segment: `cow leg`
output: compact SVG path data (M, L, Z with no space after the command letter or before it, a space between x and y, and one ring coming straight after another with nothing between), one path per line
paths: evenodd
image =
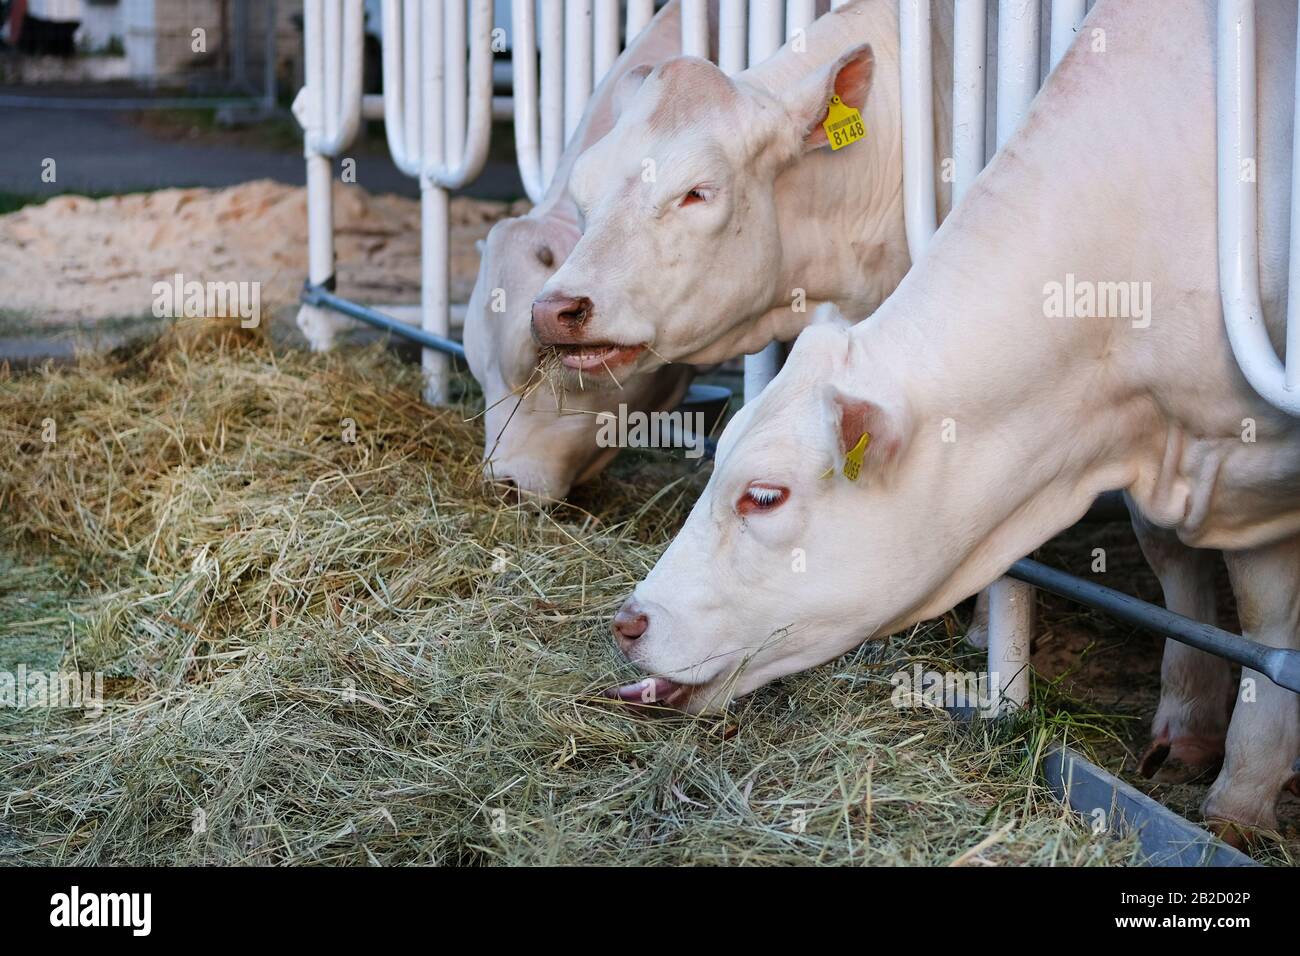
M1181 782L1218 768L1222 759L1233 694L1230 665L1221 658L1167 639L1162 658L1160 699L1152 727L1152 741L1138 763L1141 774L1152 778L1159 770L1161 782ZM1176 536L1147 522L1130 503L1134 529L1145 557L1161 583L1166 607L1177 614L1212 625L1216 623L1215 575L1219 552L1191 548L1181 543Z
M1225 762L1202 807L1204 815L1228 841L1240 845L1254 828L1276 829L1276 802L1282 788L1292 783L1293 765L1300 754L1300 695L1273 684L1266 676L1243 667L1241 683L1227 736ZM1266 646L1300 648L1300 536L1267 547L1246 551L1225 553L1245 636Z

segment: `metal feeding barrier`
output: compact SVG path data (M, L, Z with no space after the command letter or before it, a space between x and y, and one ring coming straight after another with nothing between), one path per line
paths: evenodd
M294 106L305 131L310 255L298 323L316 348L331 344L338 314L413 341L424 349L425 400L445 402L448 359L465 353L449 334L449 192L472 181L485 163L492 116L513 115L517 161L526 193L535 203L543 197L593 90L619 54L621 10L624 44L635 37L656 12L654 0L517 0L512 5L511 98L493 100L493 25L491 0L383 0L383 98L362 96L363 0L305 0L306 84ZM1300 415L1300 256L1292 246L1287 361L1279 360L1263 325L1258 282L1255 178L1241 175L1242 163L1254 157L1256 122L1253 0L1219 0L1219 249L1225 319L1234 353L1252 387L1277 408ZM397 167L419 180L421 196L421 324L417 327L335 294L330 165L354 139L362 116L382 119ZM1256 670L1281 686L1300 693L1300 651L1271 648L1025 558L990 588L989 672L1002 675L999 699L1017 706L1029 701L1029 648L1037 587L1139 627ZM930 0L898 0L904 171L904 215L911 258L919 259L937 227ZM952 203L967 193L986 162L988 0L953 0ZM1039 88L1042 15L1050 0L997 1L995 147L1000 148L1019 126ZM717 0L719 66L730 75L761 61L816 19L816 0ZM1189 831L1153 819L1162 810L1069 751L1057 751L1046 766L1050 784L1071 805L1091 808L1107 792L1119 818L1148 833ZM1060 61L1084 22L1088 0L1051 0L1048 67ZM708 0L680 0L683 52L710 55ZM750 400L774 377L781 355L774 345L744 359L744 395ZM1197 830L1205 838L1203 860L1225 863L1249 862ZM1300 222L1300 170L1294 167L1292 222ZM1123 510L1111 494L1101 510L1112 520ZM1180 849L1178 862L1195 861Z

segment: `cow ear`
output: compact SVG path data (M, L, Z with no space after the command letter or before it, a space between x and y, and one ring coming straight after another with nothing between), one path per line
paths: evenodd
M612 109L615 120L620 117L653 69L651 65L641 65L630 70L617 79L614 90L612 104Z
M892 473L901 456L907 433L905 418L902 413L871 400L850 395L830 385L828 399L836 442L835 469L843 478L856 482L888 476Z
M790 110L798 124L805 150L810 150L829 145L823 124L826 120L832 96L837 96L847 106L859 111L863 108L871 85L874 71L874 54L870 44L863 44L848 51L822 68L797 87L792 95Z

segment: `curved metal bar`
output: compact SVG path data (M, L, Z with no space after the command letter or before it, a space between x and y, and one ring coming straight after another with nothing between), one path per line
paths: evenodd
M1269 338L1260 296L1258 258L1256 139L1257 109L1254 0L1219 0L1218 13L1217 113L1218 117L1218 254L1220 290L1227 334L1238 365L1253 389L1267 402L1290 415L1300 415L1300 321L1295 317L1300 309L1300 293L1293 287L1289 290L1287 360L1285 368ZM1300 279L1300 245L1295 228L1300 224L1300 201L1296 194L1298 165L1293 154L1291 280ZM1296 80L1300 84L1300 63Z

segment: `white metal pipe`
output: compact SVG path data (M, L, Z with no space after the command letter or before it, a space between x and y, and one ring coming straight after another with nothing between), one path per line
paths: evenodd
M996 144L1000 149L1020 125L1039 86L1040 0L1000 0L998 26L998 54ZM988 667L990 675L999 674L1001 706L1023 706L1029 699L1029 651L1033 628L1035 596L1032 586L1003 577L989 588Z
M534 0L517 0L512 6L512 92L514 103L514 131L517 162L526 193L533 203L540 202L545 192L546 184L541 155L538 122L537 30Z
M953 124L953 206L958 203L982 170L985 161L986 101L986 47L987 9L985 0L955 0L953 65L954 69Z
M706 0L681 0L681 13L682 55L708 58L710 53L709 36L708 11Z
M326 3L321 0L307 0L304 9L304 32L306 109L304 144L316 153L335 157L352 142L359 127L362 95L363 15L362 0L345 0Z
M1300 122L1293 123L1292 178L1290 223L1289 278L1287 318L1286 357L1284 388L1292 394L1300 394L1300 240L1300 136ZM1298 23L1296 73L1295 87L1296 91L1295 103L1300 104L1300 25Z
M900 0L900 65L903 156L904 216L910 257L917 262L935 230L937 218L935 190L933 106L931 54L931 15L930 0Z
M541 71L540 112L543 188L548 188L557 168L566 142L564 107L565 66L564 61L564 0L542 0L540 33Z
M460 158L463 154L465 142L466 104L466 60L468 41L465 0L447 0L444 4L443 35L443 101L445 113L444 134L444 156Z
M1087 0L1052 0L1050 32L1050 67L1055 68L1070 46L1086 14Z
M999 150L1020 125L1038 88L1039 80L1039 43L1040 21L1039 0L1000 0L998 26L998 55L996 143Z
M783 43L784 24L783 7L781 0L750 0L748 64L754 66L773 54Z
M719 66L727 75L733 75L744 70L747 64L748 42L747 0L720 0L719 11Z
M625 38L625 44L629 46L640 32L648 25L654 15L654 0L627 0L627 16Z
M469 123L462 140L463 150L459 155L450 152L433 167L426 165L425 172L443 189L460 189L480 173L487 157L492 121L492 53L491 48L492 0L472 0L468 39L463 36L456 41L461 47L470 46L468 95ZM462 103L458 114L463 117L466 109Z
M592 47L592 0L566 0L564 19L564 135L566 143L579 125L591 92L593 52Z
M787 42L795 37L797 31L806 30L816 17L816 0L787 0L786 7L786 25L785 30Z
M443 13L450 4L424 5L420 18L420 32L415 40L418 44L420 73L419 111L408 109L408 130L412 116L416 118L417 135L411 138L419 143L421 176L427 177L443 164L445 158L446 126L449 118L445 100L446 81ZM420 0L406 0L407 6L417 6ZM406 57L411 58L409 49Z
M989 689L1000 711L1025 705L1029 699L1030 648L1035 614L1035 596L1033 587L1005 577L994 582L989 588Z
M447 338L450 324L449 309L449 193L424 177L421 184L421 326L424 330ZM449 356L430 349L423 349L422 354L422 367L424 375L423 399L432 405L445 404L448 398Z
M1231 347L1244 376L1262 398L1289 414L1300 415L1300 388L1296 388L1296 367L1299 363L1295 289L1289 290L1288 352L1291 369L1285 368L1273 348L1265 325L1258 280L1257 178L1255 174L1257 107L1254 0L1220 0L1218 10L1217 120L1218 150L1218 243L1219 277L1225 322ZM1292 235L1290 278L1297 276L1296 235L1297 212L1295 159L1293 155Z
M787 24L780 0L753 0L750 5L748 60L749 65L756 65L776 52L784 41L783 35ZM744 357L743 396L745 404L754 400L778 372L781 358L781 345L774 341L758 353ZM730 32L725 18L720 25L722 36Z
M594 40L593 85L599 84L616 60L620 50L619 7L619 0L596 0L594 11Z
M327 283L334 277L335 266L332 208L332 164L328 157L314 153L306 158L309 269L308 278L314 284Z
M343 9L339 2L324 3L325 79L324 87L325 133L326 139L332 139L337 135L338 129L340 105L340 84L343 55L343 39L342 35Z

